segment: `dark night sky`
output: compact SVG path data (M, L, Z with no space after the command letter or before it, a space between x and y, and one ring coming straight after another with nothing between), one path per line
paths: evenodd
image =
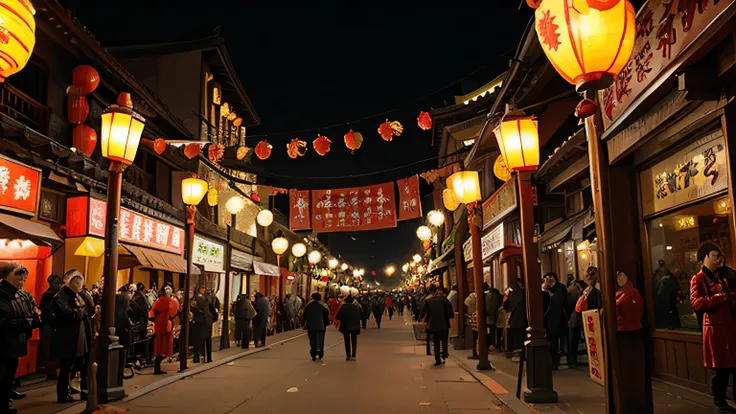
M293 5L283 2L228 1L192 2L153 1L95 2L76 0L61 0L63 4L106 46L193 39L208 36L219 27L244 86L262 120L261 126L248 129L248 135L269 134L268 139L274 146L273 157L259 165L272 172L296 176L334 176L360 174L403 165L435 156L438 150L431 146L431 133L420 131L415 122L419 111L441 106L452 101L454 95L467 92L490 80L506 69L532 12L526 6L517 11L519 0L502 0L475 2L303 2ZM414 232L419 223L415 220L402 225L396 230L337 235L330 241L341 248L334 249L353 263L378 272L388 263L401 264L418 245ZM290 160L284 151L287 140L297 136L311 144L320 127L362 118L393 109L390 114L319 131L333 140L332 152L321 158L311 148L305 158ZM410 168L354 181L354 186L398 179L437 166L437 161L429 161ZM403 122L406 132L391 143L383 142L375 130L386 117ZM364 134L365 144L353 157L343 145L341 136L351 128ZM330 187L330 180L293 182L298 187ZM294 134L277 134L306 128L313 130ZM247 143L254 146L261 137L251 137Z

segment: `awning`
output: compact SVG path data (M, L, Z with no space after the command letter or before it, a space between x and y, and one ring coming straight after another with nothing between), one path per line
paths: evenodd
M27 219L5 214L0 214L0 238L11 239L26 239L31 241L37 245L51 247L55 249L63 244L62 240L58 237L52 229L44 225Z
M254 273L258 275L267 276L276 276L276 277L280 276L280 270L278 266L266 263L254 259L253 263Z
M74 254L77 256L92 257L99 257L103 255L105 250L105 241L99 238L87 236L82 239L79 245L76 249Z
M231 267L238 270L243 271L253 271L253 262L254 258L251 254L239 251L240 250L231 249L230 255L231 263Z
M183 257L174 254L128 244L120 244L140 261L140 267L146 268L169 271L176 273L186 273L186 261ZM201 270L196 266L192 266L191 271L191 275L199 275Z
M444 253L438 258L433 260L429 263L427 272L430 273L434 271L442 269L448 266L448 261L446 260L450 254L454 252L454 245Z
M587 218L592 214L590 210L585 210L561 222L542 234L539 239L539 244L543 250L547 250L555 248L565 241L571 238L575 240L582 238L582 231Z
M293 280L296 278L296 274L293 272L289 271L289 270L284 268L280 268L280 275L285 278L289 280Z

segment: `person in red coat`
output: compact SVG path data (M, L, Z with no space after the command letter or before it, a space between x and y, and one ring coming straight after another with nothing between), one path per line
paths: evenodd
M736 316L736 297L729 285L720 268L723 259L720 250L716 245L708 243L702 246L698 251L698 260L703 262L702 270L691 279L690 286L690 299L693 309L697 312L703 312L703 355L705 367L715 369L715 374L712 378L712 389L714 400L719 412L725 413L736 412L727 402L726 395L729 380L732 374L736 373Z
M616 302L617 330L620 332L626 332L637 331L643 328L641 322L644 312L644 301L640 294L630 281L628 276L625 272L619 271L617 275L617 281L619 288L616 293Z
M154 303L150 311L149 316L154 319L154 330L155 334L154 343L155 365L154 374L159 375L166 374L161 369L161 361L166 357L173 355L173 320L179 312L179 303L172 297L173 291L169 285L164 288L164 295L158 298Z

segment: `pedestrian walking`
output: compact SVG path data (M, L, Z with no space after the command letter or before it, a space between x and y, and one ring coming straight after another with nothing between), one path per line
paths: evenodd
M454 318L454 313L452 309L452 305L443 293L441 287L439 290L435 285L431 285L430 290L431 298L425 300L420 316L423 321L427 324L427 329L428 335L431 334L434 340L434 352L435 362L434 366L441 366L448 357L448 347L450 320Z
M516 278L515 287L508 289L506 298L503 304L503 309L510 313L507 332L509 345L506 356L507 358L511 358L515 353L519 353L523 346L526 327L527 329L526 300L525 288L522 278Z
M172 321L179 312L179 304L173 297L173 290L169 285L163 288L163 294L157 298L152 307L149 316L154 319L154 354L155 358L154 367L154 375L160 375L167 374L161 368L161 363L164 359L173 355L173 325Z
M568 326L569 332L568 339L567 360L568 368L575 368L577 365L578 350L582 335L582 317L581 313L576 311L576 304L583 292L587 288L587 284L581 280L575 280L568 289L568 300L567 304L570 315L568 321Z
M376 321L378 329L382 328L381 327L381 320L386 308L386 302L385 298L383 294L379 295L375 295L373 299L371 304L372 310L373 315Z
M193 359L193 363L208 362L207 355L207 347L206 345L208 338L211 343L212 329L212 315L209 308L210 304L206 297L201 292L197 292L193 298L190 306L192 317L190 332L190 342L194 349Z
M266 343L266 332L268 320L271 316L271 307L268 299L258 291L255 295L255 302L254 306L256 313L256 315L253 320L254 339L255 347L263 347Z
M489 329L489 339L488 343L490 349L495 351L498 347L497 343L498 341L497 325L499 310L501 307L503 300L503 296L497 288L490 287L485 296L486 314L487 325Z
M348 295L345 300L345 304L340 308L336 317L340 322L340 331L343 335L347 361L355 360L357 352L357 337L360 333L361 325L361 320L363 320L363 310L354 300L353 295Z
M390 295L389 294L386 298L386 307L388 311L389 320L392 320L392 318L394 311L394 304L392 299Z
M235 335L236 341L239 341L242 349L249 349L250 339L251 321L253 320L256 314L256 310L251 303L248 295L240 294L237 298L234 308L233 315L235 319Z
M550 293L550 300L544 316L545 326L548 338L553 370L557 369L560 363L560 357L559 346L561 333L565 326L568 319L566 315L567 303L567 291L564 285L559 282L558 275L553 272L550 272L544 275L544 283L545 289Z
M305 330L307 330L310 346L310 355L314 362L318 357L321 361L324 356L324 338L326 329L330 322L328 309L320 303L321 299L321 295L316 292L311 295L312 300L306 306L303 314L301 324Z
M371 299L370 295L366 291L360 298L359 302L362 309L361 317L362 325L362 329L367 329L367 322L370 316L371 312Z

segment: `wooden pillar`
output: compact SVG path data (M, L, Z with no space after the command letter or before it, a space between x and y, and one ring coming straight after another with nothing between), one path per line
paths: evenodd
M455 233L454 254L457 290L458 332L458 336L462 337L464 333L465 321L465 308L464 301L467 294L464 260L463 255L463 241L467 232L464 225L459 222Z
M476 306L478 337L478 361L477 370L489 370L493 368L488 359L488 347L485 308L485 295L483 287L483 267L480 229L477 220L482 218L479 204L475 202L468 205L468 223L470 230L472 242L473 264L473 278L476 295Z

